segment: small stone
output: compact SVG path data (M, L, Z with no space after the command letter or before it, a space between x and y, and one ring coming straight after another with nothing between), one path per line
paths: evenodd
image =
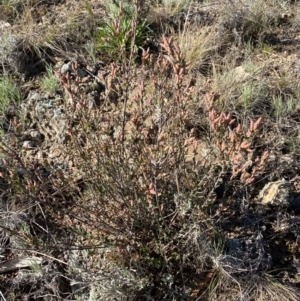
M291 184L290 182L285 180L286 179L284 179L277 181L268 183L262 190L259 195L260 201L261 199L261 204L266 205L272 205L276 206L280 205L283 206L287 206L291 204L292 200L290 196L290 192Z
M55 149L52 151L51 152L49 155L49 158L52 158L50 159L58 157L61 155L61 151L59 149Z
M233 71L234 79L235 81L241 83L239 82L243 82L249 79L250 75L248 72L246 72L243 66L240 66L236 67Z
M35 139L37 140L41 140L41 135L39 131L37 130L33 130L30 132L30 136Z
M23 148L26 149L31 149L35 147L34 142L33 141L29 141L27 140L23 142Z
M27 170L23 168L18 168L18 169L17 171L19 175L24 177L27 176L33 176L33 173L32 172Z
M72 66L72 62L67 62L69 63L66 63L62 66L60 70L62 74L66 74L65 73L73 71Z
M45 153L42 151L38 151L38 152L36 156L38 160L43 160L45 157Z

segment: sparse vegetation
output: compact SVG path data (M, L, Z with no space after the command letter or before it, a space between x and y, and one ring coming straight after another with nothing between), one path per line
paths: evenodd
M59 82L56 76L55 76L51 67L48 67L46 76L41 80L40 85L43 90L51 94L52 96L58 90L59 86Z
M295 301L300 299L299 267L300 195L299 164L299 67L296 51L300 28L297 23L300 3L289 1L184 1L155 1L143 4L138 1L71 1L72 12L66 1L26 1L9 29L0 32L2 38L0 91L1 113L0 176L0 257L0 295L3 300L97 300L236 301ZM294 42L288 43L282 35L286 30ZM27 263L21 267L18 263L19 258L26 258ZM15 57L22 58L22 68L15 68L19 62ZM36 27L43 29L36 37ZM18 41L16 45L6 41Z
M0 77L0 108L1 114L3 114L7 108L9 104L14 104L20 102L21 98L21 93L13 79L6 75L7 76L3 75L5 76Z
M113 9L111 16L110 14L111 19L106 23L98 28L95 35L96 45L97 48L102 51L111 58L119 57L119 60L125 59L133 50L137 53L145 43L147 39L151 37L151 30L146 20L140 20L138 17L138 11L134 12L129 9L124 9L121 5L116 13Z

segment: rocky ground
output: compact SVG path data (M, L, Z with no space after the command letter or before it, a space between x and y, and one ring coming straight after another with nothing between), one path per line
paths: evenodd
M300 300L300 204L299 149L300 135L299 76L300 2L279 0L193 1L132 1L122 3L108 0L0 1L0 123L1 127L0 178L1 205L0 210L0 295L3 300L292 300Z

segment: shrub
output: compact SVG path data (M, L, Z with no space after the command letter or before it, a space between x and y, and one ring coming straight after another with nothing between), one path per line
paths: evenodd
M197 142L187 125L193 112L189 107L194 99L194 80L187 75L187 65L178 47L174 45L172 39L164 37L161 45L163 52L156 58L148 51L142 51L143 72L136 79L134 70L129 73L127 81L122 83L123 89L119 94L115 109L109 109L111 93L116 87L110 85L121 71L114 63L111 67L111 79L105 78L107 89L103 107L100 111L91 112L87 109L84 99L76 89L72 89L65 75L58 75L65 88L72 96L80 122L78 129L74 128L67 148L74 161L76 169L81 171L85 191L74 199L74 209L67 213L87 218L86 222L78 224L78 228L84 230L90 238L103 246L108 243L110 248L107 252L117 287L105 294L113 294L114 289L128 296L144 299L148 297L161 299L168 288L178 283L180 294L188 294L183 284L190 274L208 264L210 245L209 233L214 230L209 217L200 208L207 201L206 197L213 188L207 182L211 176L209 165L200 167L196 162ZM126 87L130 87L135 82L135 92L126 92ZM175 298L176 292L171 290L168 294ZM188 152L193 157L187 164ZM122 286L118 279L125 276ZM63 178L64 186L68 185L68 180ZM83 144L76 137L84 137ZM140 290L131 291L138 284ZM156 292L151 288L157 286ZM120 272L119 266L125 270ZM206 192L200 192L203 187ZM153 279L152 272L156 275Z
M71 101L59 101L64 120L62 146L54 159L51 147L56 143L46 136L40 149L45 150L38 160L37 149L21 148L19 142L9 145L3 142L1 152L5 155L0 167L1 221L4 231L12 236L8 246L21 252L35 252L49 260L41 267L45 275L29 280L21 272L14 283L35 286L26 297L31 299L47 295L57 299L102 300L246 300L299 300L299 291L288 284L295 280L286 279L284 285L275 279L284 268L285 261L289 256L289 269L293 263L291 251L277 266L275 257L282 254L280 247L297 249L297 244L286 247L282 237L290 232L296 240L297 226L287 211L282 214L275 210L266 218L257 210L257 186L268 178L268 159L275 156L267 150L271 143L261 137L272 126L254 112L250 102L258 100L264 90L259 83L251 85L252 79L247 82L247 72L257 73L253 66L224 73L224 77L214 83L196 79L189 72L194 62L205 57L210 49L209 42L198 53L196 47L186 49L191 66L186 63L186 58L170 37L162 37L159 53L153 54L149 50L141 49L140 67L128 58L136 55L138 47L136 43L138 18L135 13L124 36L131 41L117 43L107 54L116 53L119 61L110 65L110 72L92 75L99 97L97 103L80 81L75 61L67 74L56 72L65 100L70 97ZM120 33L120 19L129 12L120 8L120 18L113 22L111 39ZM275 114L278 118L282 110L290 110L295 104L278 105L273 102ZM228 105L228 98L233 95L238 104ZM243 104L243 117L235 108ZM215 83L217 92L209 93ZM31 127L39 127L38 122L32 122ZM62 279L67 279L65 286Z

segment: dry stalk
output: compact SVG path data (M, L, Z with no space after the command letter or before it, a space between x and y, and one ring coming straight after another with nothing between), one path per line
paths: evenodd
M264 171L269 152L265 151L260 157L255 154L253 147L254 147L253 142L257 134L262 123L262 116L255 121L251 119L249 127L244 131L241 123L240 123L234 118L233 118L231 113L217 113L214 105L217 95L216 91L211 93L207 94L208 120L215 139L215 144L220 162L224 165L230 165L231 169L231 179L235 178L239 176L241 181L246 184L250 184L256 180L260 174Z

